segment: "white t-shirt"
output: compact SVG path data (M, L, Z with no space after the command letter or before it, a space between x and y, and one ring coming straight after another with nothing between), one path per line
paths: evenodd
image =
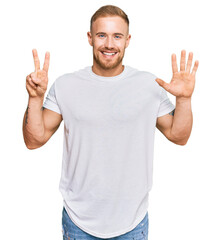
M148 72L138 70L126 65L122 73L113 77L103 77L95 74L90 66L75 72L65 74L56 79L50 89L43 106L62 115L64 122L64 136L62 169L59 189L64 200L64 206L73 222L83 231L100 238L108 238L115 237L133 230L142 220L147 212L148 206L148 195L152 185L154 138L157 118L171 112L175 107L170 101L165 90L155 81L156 76Z

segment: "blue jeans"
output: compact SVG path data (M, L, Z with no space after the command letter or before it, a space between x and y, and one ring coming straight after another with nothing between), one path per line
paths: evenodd
M91 235L82 230L74 224L72 220L69 217L65 209L66 208L63 208L62 217L63 238L63 240L104 240L101 238L99 238ZM148 238L148 227L149 223L148 218L148 213L147 213L142 221L132 230L131 231L119 236L111 238L107 238L110 240L147 240Z

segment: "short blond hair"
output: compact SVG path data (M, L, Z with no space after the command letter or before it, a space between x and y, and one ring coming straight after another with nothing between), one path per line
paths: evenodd
M94 21L100 17L117 16L118 16L124 19L128 26L128 33L129 31L129 21L128 17L124 11L118 7L113 5L106 5L104 6L103 6L96 11L91 18L90 25L90 31L92 31L92 25Z

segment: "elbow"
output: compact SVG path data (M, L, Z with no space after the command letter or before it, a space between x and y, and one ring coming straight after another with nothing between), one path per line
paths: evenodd
M187 144L189 137L189 136L180 137L174 136L170 136L169 140L174 143L178 145L183 146Z
M180 142L177 144L183 146L187 144L187 141L183 142Z
M27 149L32 150L39 148L39 146L26 145Z
M25 144L27 148L27 149L32 150L39 148L44 145L44 143L36 142L29 141L25 139L24 140Z
M169 139L171 142L177 145L183 146L186 145L187 141L181 141L170 139Z
M32 150L39 148L45 144L46 142L45 136L42 134L34 135L29 133L28 134L26 130L25 132L23 127L23 136L24 142L27 148L27 149Z
M186 139L185 141L183 140L173 140L171 139L169 140L175 144L182 146L186 145L187 143Z

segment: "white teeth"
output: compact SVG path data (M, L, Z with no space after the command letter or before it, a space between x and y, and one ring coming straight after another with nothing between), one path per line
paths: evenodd
M115 54L116 53L111 53L103 52L103 54L108 55L110 56Z

